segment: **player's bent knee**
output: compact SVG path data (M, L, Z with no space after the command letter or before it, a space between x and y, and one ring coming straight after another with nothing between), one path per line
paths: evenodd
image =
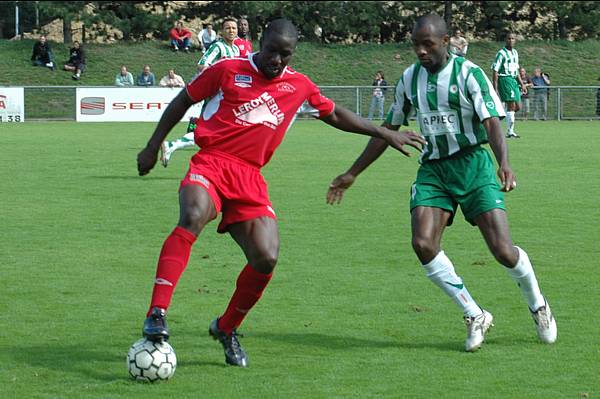
M275 253L263 253L250 261L251 266L260 273L267 274L271 273L274 269L277 263L278 259L278 255Z
M199 234L204 227L211 219L207 216L207 212L203 210L199 207L188 207L181 210L179 225L197 235Z
M502 243L504 244L499 244L495 246L492 250L494 256L497 261L503 265L511 268L515 266L518 260L518 253L516 249L512 244L508 243Z
M435 257L439 251L438 245L433 242L432 240L420 237L413 237L412 242L412 246L414 251L418 257L422 262L426 263Z

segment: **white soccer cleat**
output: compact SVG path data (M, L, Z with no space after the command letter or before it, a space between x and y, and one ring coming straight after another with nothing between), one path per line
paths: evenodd
M161 145L160 152L161 150L160 158L161 164L162 162L163 167L167 167L171 156L172 154L172 150L170 150L170 144L168 141L164 141Z
M548 344L554 343L557 338L557 327L555 319L552 313L549 304L544 297L545 304L536 310L535 312L531 311L532 317L536 325L537 334L541 342Z
M480 348L485 339L485 335L492 325L493 318L492 314L482 309L483 313L481 315L474 317L464 317L465 323L467 327L467 338L465 342L465 350L468 352L473 352Z

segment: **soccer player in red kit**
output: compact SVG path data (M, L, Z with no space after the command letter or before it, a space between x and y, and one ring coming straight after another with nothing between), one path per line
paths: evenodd
M240 56L244 57L251 53L253 49L251 40L248 20L246 18L242 18L237 21L238 31L238 37L232 43L237 46L240 52Z
M318 88L305 76L287 67L297 44L297 30L289 20L278 19L268 24L261 41L261 51L244 58L222 59L200 73L168 106L147 145L137 156L139 175L145 175L155 166L160 145L170 131L194 103L210 97L196 128L195 140L201 149L191 158L189 170L181 182L179 192L180 216L178 224L164 242L159 258L151 302L143 328L143 335L156 342L170 338L165 316L176 285L188 262L192 245L206 224L222 213L218 233L228 232L242 249L248 262L238 277L235 291L224 313L210 324L209 334L223 345L227 364L244 367L248 364L247 356L238 341L236 330L247 314L259 299L270 280L278 258L279 236L275 214L260 170L270 159L293 120L297 110L305 100L318 112L318 117L330 125L345 131L364 134L385 139L392 146L407 155L404 144L420 149L424 140L412 131L396 132L375 126L321 95Z

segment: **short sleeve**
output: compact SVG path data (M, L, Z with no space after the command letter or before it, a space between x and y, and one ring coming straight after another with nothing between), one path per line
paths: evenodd
M308 93L307 98L308 104L313 108L318 111L318 118L321 119L329 115L333 112L335 107L335 103L330 99L321 94L319 89L310 79L306 78L306 82L308 89Z
M201 71L186 87L186 90L190 98L196 103L214 95L219 91L226 69L226 62L219 62Z
M202 58L199 60L198 65L205 66L210 66L222 57L222 50L218 42L215 42L208 48Z
M478 67L472 69L466 81L467 91L472 100L474 110L478 117L482 121L491 117L497 117L502 118L506 115L501 101L493 88L491 83L483 71Z
M401 77L396 86L395 93L394 101L390 109L386 118L387 123L392 126L408 125L408 118L410 114L412 106L406 95L403 76Z
M494 64L493 62L492 67L493 71L499 72L503 62L503 58L502 52L498 52L495 59Z

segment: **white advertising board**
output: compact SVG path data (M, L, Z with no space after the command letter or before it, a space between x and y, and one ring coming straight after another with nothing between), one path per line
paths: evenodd
M76 122L111 122L115 121L132 122L157 122L160 118L172 99L179 94L182 88L148 88L142 87L112 88L100 87L96 88L76 88ZM191 107L181 121L186 121L192 116L199 117L201 110L201 102Z
M20 87L13 87L9 88L5 87L0 87L0 123L13 122L24 122L25 119L24 114L24 88Z

